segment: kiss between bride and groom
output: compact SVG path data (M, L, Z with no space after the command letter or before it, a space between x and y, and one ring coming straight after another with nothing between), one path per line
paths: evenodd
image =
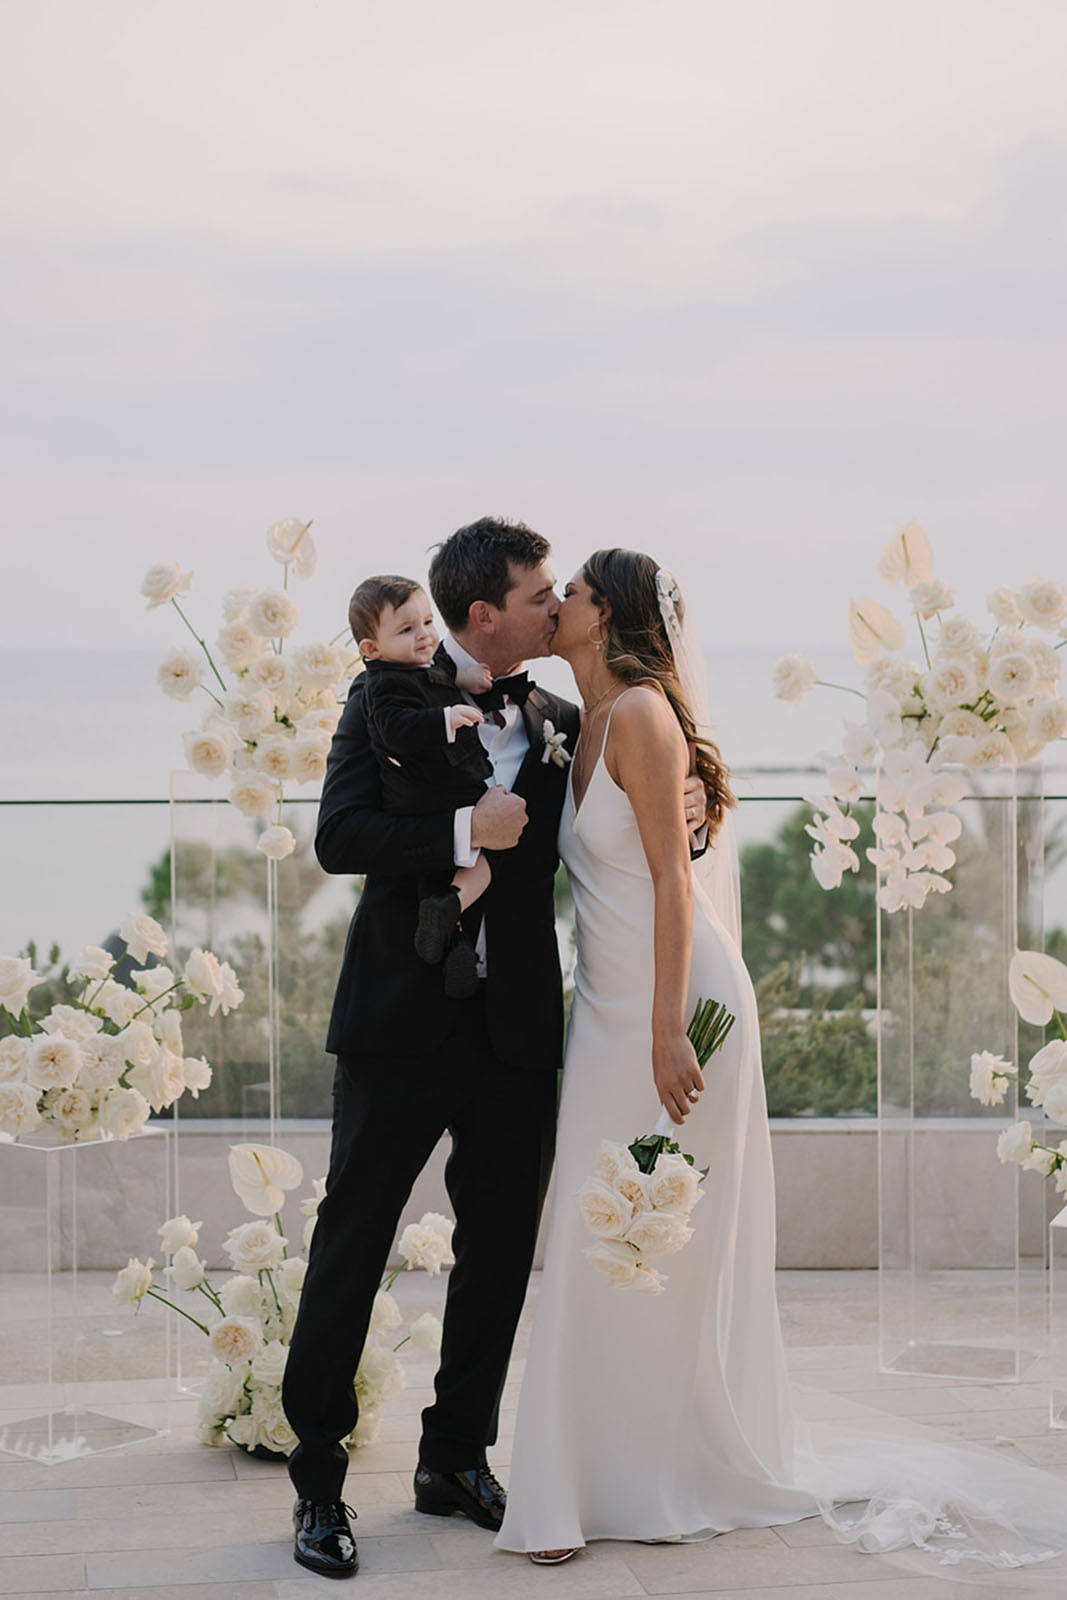
M414 1506L433 1516L461 1514L496 1534L496 1546L545 1562L565 1560L592 1540L685 1541L822 1514L837 1536L870 1551L902 1550L935 1575L1010 1584L1013 1569L1053 1574L1067 1548L1067 1496L1059 1479L936 1435L806 1423L789 1386L776 1301L774 1187L755 998L742 958L730 777L709 732L701 648L677 581L649 556L620 548L596 551L556 597L548 542L525 526L484 519L454 532L434 553L428 586L448 632L440 641L424 590L407 578L371 578L357 587L349 615L367 669L355 681L331 748L315 844L327 872L366 875L348 936L326 1048L337 1056L330 1164L284 1379L283 1406L300 1443L291 1455L296 1561L315 1572L344 1578L359 1567L344 1487L347 1438L359 1416L353 1381L398 1221L414 1182L446 1129L452 1142L445 1178L456 1222L434 1403L423 1412ZM691 1242L673 1261L666 1293L617 1295L584 1257L588 1238L575 1197L606 1138L622 1143L650 1128L662 1106L708 1172ZM555 1185L506 1495L488 1465L513 1338L523 1304L555 1149ZM553 882L563 859L576 910L577 964L565 1050ZM700 997L723 1003L736 1022L703 1074L685 1025ZM522 663L551 653L568 660L583 709L533 684Z

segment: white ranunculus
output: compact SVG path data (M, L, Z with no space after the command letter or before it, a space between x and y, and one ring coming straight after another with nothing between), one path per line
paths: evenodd
M1042 1104L1045 1095L1054 1084L1067 1078L1067 1041L1055 1038L1037 1052L1029 1062L1030 1077L1026 1089L1027 1097L1034 1106Z
M8 1035L0 1039L0 1082L15 1082L24 1081L29 1051L29 1041L20 1035Z
M624 1145L613 1141L603 1140L600 1145L594 1174L603 1180L610 1186L614 1184L620 1175L639 1171L637 1164L630 1150Z
M586 1179L577 1192L578 1204L585 1224L596 1237L608 1239L621 1239L625 1234L632 1220L633 1210L632 1202L614 1186L597 1177L593 1176Z
M224 1418L238 1413L244 1401L243 1388L249 1370L240 1364L231 1367L223 1363L216 1363L211 1369L198 1398L198 1415L204 1418Z
M168 942L166 933L157 921L144 912L131 912L120 925L119 935L127 945L127 953L132 960L139 963L145 962L151 953L161 960L167 955Z
M331 743L329 736L323 733L310 733L293 740L292 758L293 764L293 779L298 783L318 782L324 777Z
M268 651L253 662L249 670L249 678L269 695L274 702L282 707L287 706L295 688L294 672L291 660L272 651Z
M152 1284L152 1271L155 1265L153 1257L144 1262L132 1256L126 1266L117 1273L112 1289L113 1294L122 1304L136 1305L144 1298Z
M419 1225L438 1233L450 1251L455 1228L455 1221L451 1218L438 1212L425 1212L419 1220Z
M1029 1156L1033 1141L1033 1131L1029 1121L1019 1121L1003 1131L998 1138L997 1147L997 1156L1002 1163L1021 1165Z
M107 951L101 947L93 945L82 945L70 969L70 976L75 979L98 982L107 977L114 965L114 957Z
M436 1230L412 1223L404 1229L397 1244L397 1249L409 1269L422 1269L432 1276L439 1274L442 1267L454 1265L452 1253L448 1244Z
M909 600L923 619L928 619L938 613L950 609L955 603L954 591L942 579L931 578L909 587Z
M300 687L315 693L339 683L343 675L344 663L338 647L323 640L298 647L293 653L292 660L297 682Z
M260 1351L252 1358L251 1373L256 1382L266 1385L280 1386L283 1380L288 1353L288 1347L279 1341L272 1340L265 1343Z
M263 636L251 626L246 616L242 615L239 619L227 623L217 634L217 645L225 663L231 671L238 672L249 669L270 648Z
M29 959L21 957L0 956L0 1006L7 1010L12 1016L19 1017L27 1004L29 990L42 981L41 976L35 972Z
M666 1210L656 1210L638 1214L631 1223L625 1238L638 1252L641 1256L674 1254L681 1250L692 1236L692 1230L684 1215Z
M286 1193L299 1187L303 1180L303 1168L297 1158L281 1148L248 1143L229 1146L228 1165L232 1187L246 1209L258 1217L273 1216L283 1208Z
M431 1313L427 1312L415 1319L410 1326L410 1339L412 1347L420 1353L437 1356L440 1352L442 1336L442 1325L439 1319Z
M622 1289L629 1287L635 1280L639 1258L632 1247L618 1238L598 1238L595 1243L585 1248L584 1255L606 1278L611 1287Z
M147 610L169 602L179 594L187 592L190 586L193 574L185 571L178 565L161 563L151 567L142 581L140 592L147 600Z
M1067 1013L1067 965L1043 952L1020 950L1013 957L1009 967L1009 991L1013 1002L1023 1020L1038 1026L1045 1026L1051 1021L1054 1010Z
M81 1042L79 1047L82 1059L82 1065L78 1075L78 1084L87 1090L98 1091L117 1083L125 1067L125 1062L116 1046L117 1036L99 1034Z
M948 657L940 660L922 679L925 698L937 708L953 708L975 700L978 693L976 677L969 663L963 658Z
M1040 683L1053 687L1058 683L1063 671L1063 660L1057 649L1050 645L1046 640L1030 635L1024 639L1025 648L1033 663Z
M284 565L291 565L294 575L301 579L308 579L313 575L316 564L316 553L310 530L312 523L301 518L289 518L274 524L268 531L266 538L267 547L274 559Z
M261 1326L257 1318L229 1316L212 1325L209 1334L209 1341L212 1352L218 1359L230 1364L246 1361L254 1357L263 1344Z
M277 783L254 770L236 773L232 783L229 796L230 801L246 817L256 817L268 815L278 801L279 793Z
M1017 600L1019 612L1024 622L1043 629L1055 629L1067 616L1067 588L1053 580L1041 579L1028 582L1019 590Z
M989 663L989 689L998 701L1009 704L1030 698L1038 687L1038 676L1033 660L1028 653L1020 651L996 656Z
M282 1404L280 1390L275 1386L256 1387L253 1393L252 1413L258 1425L258 1439L267 1449L286 1454L291 1453L298 1443L297 1437L286 1416Z
M702 1197L699 1172L680 1156L661 1155L646 1182L650 1202L656 1209L688 1214Z
M294 629L299 615L298 608L284 591L266 589L258 592L249 605L247 614L248 624L254 632L264 638L279 638L288 636Z
M179 1290L191 1291L204 1281L206 1274L206 1263L199 1258L193 1248L188 1245L182 1245L174 1253L172 1262L164 1271Z
M214 1071L205 1058L182 1057L182 1070L185 1088L196 1099L201 1091L205 1090L210 1086Z
M40 1090L72 1087L81 1068L82 1060L78 1045L60 1034L47 1034L30 1040L29 1056L26 1067L26 1081Z
M200 659L189 651L176 650L163 659L157 671L157 682L164 693L175 700L188 701L196 689L203 682L203 671Z
M226 1424L226 1436L235 1444L248 1451L254 1451L262 1442L257 1418L250 1412L236 1416Z
M91 1098L84 1088L76 1085L65 1089L52 1089L45 1094L42 1109L44 1115L59 1127L66 1137L76 1139L92 1131L97 1121L94 1111Z
M877 656L900 649L904 643L904 632L901 623L888 609L873 601L864 599L855 599L850 602L848 617L849 639L856 659L862 666L872 662Z
M272 698L260 688L243 685L226 693L223 702L222 715L235 729L243 740L254 740L274 723L274 708Z
M36 1129L40 1125L41 1117L38 1108L39 1091L27 1083L8 1079L0 1082L0 1131L13 1138Z
M287 1293L291 1295L299 1295L304 1283L307 1270L307 1263L302 1256L289 1256L282 1263L278 1270L280 1287Z
M1005 734L990 729L981 738L974 741L974 748L968 764L974 770L987 770L1002 766L1015 766L1016 758L1014 748Z
M158 1230L164 1255L171 1256L184 1247L194 1248L198 1242L199 1230L202 1226L202 1221L192 1222L184 1213L166 1220Z
M291 830L283 825L277 824L268 827L262 832L257 840L257 849L270 859L281 860L293 853L296 843L295 837Z
M280 731L264 735L258 742L254 759L256 769L270 779L277 781L284 781L292 776L294 739L292 735Z
M1010 588L1002 586L991 592L987 598L987 608L998 624L1005 626L1015 626L1023 620L1019 610L1016 592Z
M278 1266L284 1258L286 1239L272 1224L263 1218L239 1225L231 1230L224 1241L224 1247L236 1272L252 1275Z
M111 1136L124 1140L137 1133L147 1120L150 1108L144 1096L134 1088L117 1085L105 1090L101 1097L99 1109L99 1120L101 1128Z
M183 976L190 991L200 1000L217 1000L222 990L222 981L220 964L215 954L196 946L190 953L183 968Z
M227 734L216 724L209 728L183 734L183 744L187 763L190 769L202 776L218 779L232 767L235 748L233 738Z
M794 653L781 657L775 665L772 680L773 689L776 696L795 705L815 684L817 677L817 669L811 660Z
M908 522L890 540L879 563L878 572L885 581L892 584L902 581L910 588L931 578L933 574L933 553L928 537L923 529L915 522Z
M1036 701L1030 711L1027 723L1027 730L1032 740L1042 745L1067 737L1067 700L1059 696Z
M224 1310L228 1316L246 1318L260 1318L263 1309L265 1296L263 1288L255 1277L241 1274L235 1276L222 1285L218 1292ZM269 1299L269 1288L265 1295Z
M970 1067L970 1095L982 1104L988 1106L1001 1104L1005 1098L1011 1078L1015 1076L1014 1070L1004 1058L987 1051L972 1053Z
M149 1066L158 1058L160 1047L150 1026L145 1020L133 1020L115 1038L115 1048L121 1053L123 1060L132 1066Z

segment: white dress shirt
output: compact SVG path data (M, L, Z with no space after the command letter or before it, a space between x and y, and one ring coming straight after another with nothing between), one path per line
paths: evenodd
M505 697L502 727L489 717L478 726L479 736L488 754L493 771L492 784L510 789L516 780L524 758L529 749L529 740L521 709ZM454 821L454 860L456 867L474 866L480 852L471 843L473 807L465 807L456 811ZM478 661L450 634L446 634L442 641L445 649L457 667L475 667ZM483 919L476 949L479 963L479 976L485 976L485 925ZM464 691L467 700L474 705L474 696Z

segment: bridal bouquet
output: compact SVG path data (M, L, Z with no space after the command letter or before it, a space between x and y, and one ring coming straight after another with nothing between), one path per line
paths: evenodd
M707 1170L697 1173L693 1156L681 1150L671 1134L673 1124L664 1110L653 1133L642 1135L627 1147L612 1141L602 1141L595 1171L582 1185L577 1196L582 1216L595 1241L583 1253L615 1289L646 1293L662 1293L666 1276L649 1264L649 1258L678 1253L693 1235L688 1218L702 1195L699 1186ZM699 1000L687 1031L701 1068L724 1043L736 1019L719 1002Z
M211 1083L212 1069L205 1059L184 1056L180 1013L199 1003L226 1014L244 999L233 968L205 949L193 949L179 975L163 962L168 952L167 936L159 923L145 913L131 913L119 927L130 959L141 964L153 956L158 964L134 969L131 988L110 976L116 959L100 946L84 946L66 974L74 989L70 1003L54 1004L46 1015L30 1017L29 992L43 980L26 957L0 957L0 1071L0 1133L9 1139L50 1125L66 1143L101 1137L127 1138L139 1131L152 1111L161 1112L188 1090L195 1098Z
M816 813L806 832L816 841L810 858L814 874L824 890L838 887L845 871L859 871L860 860L851 845L860 828L850 809L862 793L861 768L877 768L875 846L866 853L881 875L877 901L887 913L922 905L930 892L948 892L952 881L944 875L956 862L952 844L962 831L959 818L950 810L966 793L966 781L946 768L958 764L975 773L1035 759L1050 742L1067 736L1067 700L1060 695L1061 650L1067 641L1067 588L1049 579L1036 579L1015 590L998 587L986 600L995 625L988 636L955 610L954 590L934 573L934 556L927 536L917 524L909 523L890 540L878 568L887 584L903 583L923 660L908 655L904 623L891 611L872 599L852 600L847 629L854 655L865 671L865 690L829 683L864 700L864 718L848 721L841 754L823 754L830 794L808 797ZM820 680L811 660L791 654L779 659L774 674L775 693L794 704ZM936 622L937 631L928 638L927 625Z
M186 702L199 690L209 698L199 728L183 735L188 767L205 777L229 779L229 800L248 818L275 818L261 833L257 847L271 859L284 859L296 845L291 831L280 823L284 782L310 783L322 780L332 737L341 713L340 686L360 669L359 653L343 644L348 628L329 641L313 641L285 653L285 643L299 622L299 609L288 594L290 572L300 579L311 578L317 561L309 523L295 517L273 525L265 538L270 555L283 567L283 588L239 588L228 591L223 600L223 623L216 637L216 650L231 679L228 684L211 651L177 600L190 586L193 575L175 564L157 564L148 571L140 587L149 609L170 603L201 649L199 654L178 649L165 658L156 673L160 687L167 696Z
M191 1302L201 1314L183 1308L154 1285L155 1260L132 1258L117 1274L112 1293L122 1302L138 1308L145 1297L154 1298L190 1321L203 1333L215 1358L198 1403L198 1430L201 1443L220 1447L227 1439L250 1454L283 1460L298 1443L282 1408L282 1382L307 1265L306 1256L326 1184L315 1179L312 1194L300 1204L306 1220L302 1240L304 1254L290 1253L280 1217L286 1191L298 1189L304 1178L300 1161L281 1149L245 1143L230 1147L229 1168L233 1190L254 1219L233 1227L223 1245L235 1273L216 1287L196 1249L201 1224L183 1215L169 1219L158 1229L170 1290L202 1298ZM406 1385L398 1352L404 1344L431 1354L440 1349L441 1326L429 1312L420 1316L400 1338L403 1319L391 1289L402 1268L397 1268L381 1282L355 1380L360 1411L356 1430L343 1442L350 1450L374 1442L386 1401ZM420 1268L433 1275L452 1263L450 1219L430 1212L402 1233L398 1248L407 1268Z

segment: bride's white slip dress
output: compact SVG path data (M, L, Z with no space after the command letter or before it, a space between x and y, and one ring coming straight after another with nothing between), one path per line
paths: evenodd
M614 704L579 807L569 780L558 842L570 879L577 920L577 962L560 1111L554 1192L546 1222L545 1264L519 1405L506 1515L495 1545L514 1552L579 1547L592 1540L699 1539L735 1528L771 1526L821 1513L839 1536L872 1551L903 1550L925 1571L1013 1588L1007 1569L1042 1561L1042 1575L1064 1567L1045 1558L1067 1550L1067 1482L873 1411L869 1425L809 1424L795 1412L776 1303L774 1183L755 994L740 952L694 874L693 942L686 1016L700 997L723 1002L737 1019L724 1046L706 1065L704 1092L677 1135L683 1148L709 1169L686 1248L655 1263L667 1276L665 1293L649 1295L615 1291L583 1256L590 1239L574 1199L605 1138L625 1143L653 1129L660 1111L651 1075L654 892L634 812L604 762Z

